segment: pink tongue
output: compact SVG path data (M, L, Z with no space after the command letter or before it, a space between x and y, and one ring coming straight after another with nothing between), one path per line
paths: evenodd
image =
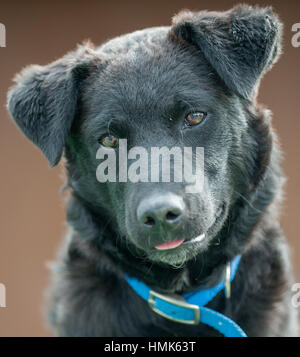
M160 244L155 246L156 249L161 250L166 250L175 248L179 246L183 243L185 239L181 239L179 240L171 241L166 243Z

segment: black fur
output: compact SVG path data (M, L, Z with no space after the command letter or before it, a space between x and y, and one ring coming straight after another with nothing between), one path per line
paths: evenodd
M8 107L14 119L23 131L44 153L52 166L58 163L64 147L71 195L68 205L69 233L59 258L53 269L53 282L50 293L49 316L54 333L63 336L218 336L217 332L205 325L189 326L169 321L157 315L126 283L123 273L128 273L144 281L155 290L164 293L181 293L216 284L223 276L226 263L241 253L241 262L232 286L232 298L226 301L223 291L207 305L231 317L251 336L294 336L299 334L297 315L291 304L291 289L292 277L288 248L278 222L277 214L283 180L280 164L280 153L271 124L270 112L256 105L255 97L261 78L280 55L282 24L270 8L260 8L243 5L226 12L183 12L176 16L172 26L148 29L114 39L94 50L88 45L45 67L31 66L19 75L9 94ZM98 139L108 131L117 137L128 138L128 146L203 146L205 150L205 189L199 194L189 195L184 192L185 183L99 183L96 178ZM146 237L136 221L136 208L144 196L174 191L184 199L188 213L181 229ZM204 231L208 237L200 248L168 254L153 252L153 246L168 240L193 237ZM198 127L182 129L183 116L190 110L203 110L209 114Z
M201 48L205 56L228 86L239 95L245 98L252 99L259 80L278 58L281 52L281 41L282 25L277 16L273 13L271 8L252 8L250 12L248 6L238 6L233 9L225 13L206 12L196 13L184 12L174 17L174 21L175 25L172 30L175 35Z
M70 130L75 115L80 87L80 82L87 74L89 69L86 66L92 67L92 58L89 59L89 51L85 48L80 48L74 56L74 54L65 56L63 60L59 60L47 66L31 66L24 69L15 79L17 84L8 96L8 107L14 119L26 136L36 144L41 149L48 160L51 166L55 166L59 161L61 157L66 138Z

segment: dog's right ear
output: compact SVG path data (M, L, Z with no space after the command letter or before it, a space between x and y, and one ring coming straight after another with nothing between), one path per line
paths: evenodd
M98 67L100 60L90 44L77 47L79 48L75 51L70 53L58 60L45 66L41 66L33 65L26 68L19 74L15 78L16 85L11 88L8 94L8 110L16 123L27 137L40 148L48 160L51 166L55 166L61 158L65 142L76 113L78 99L82 82L88 77L90 73Z
M277 60L281 54L282 32L283 26L279 18L273 11L271 7L262 8L245 5L238 5L228 11L224 12L206 12L208 11L194 12L184 11L180 13L173 18L173 25L170 31L170 35L177 40L193 46L202 52L204 56L227 86L229 88L238 95L244 98L251 100L256 96L259 84L262 77L272 66Z

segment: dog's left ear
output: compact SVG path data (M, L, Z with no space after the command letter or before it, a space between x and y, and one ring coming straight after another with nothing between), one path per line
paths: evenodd
M173 26L171 27L170 34L181 41L192 44L201 50L205 57L228 87L241 97L252 100L256 94L259 82L264 73L270 69L272 65L278 58L281 52L282 28L282 24L277 16L270 7L265 8L253 7L246 5L239 5L226 12L194 12L184 11L180 13L173 18Z
M19 74L15 78L16 85L11 88L8 94L8 110L16 123L27 137L36 145L40 148L48 160L51 166L56 165L60 160L66 140L76 114L79 97L82 83L97 66L100 61L91 44L87 43L60 59L45 66L32 65L26 68Z

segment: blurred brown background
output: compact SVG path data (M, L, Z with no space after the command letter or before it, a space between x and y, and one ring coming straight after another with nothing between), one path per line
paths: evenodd
M0 48L0 173L1 200L0 211L0 283L5 284L7 292L7 308L0 308L0 336L47 336L51 335L43 319L43 294L49 278L46 262L54 258L55 253L65 231L64 220L65 216L63 198L60 194L60 189L63 183L63 171L61 167L50 169L42 154L20 133L10 119L5 108L7 90L15 73L28 64L45 64L59 57L75 47L77 43L89 38L96 44L118 35L147 27L170 24L170 19L175 13L184 8L195 10L226 10L239 1L211 0L194 1L190 0L121 1L112 0L32 1L0 0L0 22L6 26L7 38L7 48ZM248 1L249 4L272 5L279 14L285 25L284 54L280 61L265 78L262 84L259 99L274 112L274 125L280 136L285 155L284 168L287 176L286 197L282 211L282 224L292 249L297 281L300 281L300 241L299 236L300 172L299 162L300 132L299 108L300 100L300 48L294 48L291 44L292 33L291 28L294 23L300 23L300 4L299 0L279 1L258 1Z

